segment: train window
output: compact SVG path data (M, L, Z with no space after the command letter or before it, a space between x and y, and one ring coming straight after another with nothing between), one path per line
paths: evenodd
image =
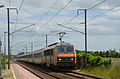
M58 48L58 50L60 53L64 53L65 51L66 50L62 47Z
M36 55L37 59L39 57L39 53L37 53Z
M29 55L29 58L33 57L31 56L33 55Z
M47 51L45 50L44 52L44 56L46 56L47 55Z
M34 56L37 58L41 57L40 56L40 53L36 53Z
M36 58L38 58L38 54L40 53L35 53L34 56Z
M50 55L53 55L53 49L50 49Z
M37 57L37 53L35 53L34 55L35 59Z
M28 58L30 58L30 55L28 55Z
M32 54L27 56L29 57L27 58L32 58Z
M66 48L66 52L73 52L73 47L71 46L67 47Z
M53 49L48 49L50 50L45 50L44 52L44 56L54 55L53 54Z
M61 46L63 47L59 47L58 50L59 53L73 53L73 46Z

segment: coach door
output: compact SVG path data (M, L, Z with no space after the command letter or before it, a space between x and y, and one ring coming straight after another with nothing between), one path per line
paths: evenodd
M45 61L48 67L50 66L52 60L53 50L54 49L47 49L49 50L45 50L44 53L45 57Z
M52 63L53 61L53 49L50 49L50 64L54 64Z

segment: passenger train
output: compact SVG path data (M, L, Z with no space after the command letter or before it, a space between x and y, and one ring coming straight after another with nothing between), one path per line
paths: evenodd
M73 68L76 64L76 51L74 47L75 46L71 44L66 42L58 42L53 44L52 44L46 47L33 52L24 54L17 56L17 58L15 58L19 61L22 61L32 63L43 65L48 66L46 67L50 67L57 68L55 67L59 68L61 67L68 68Z

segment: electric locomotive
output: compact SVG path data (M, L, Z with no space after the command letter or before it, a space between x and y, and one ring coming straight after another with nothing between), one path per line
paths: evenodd
M44 63L46 63L49 68L49 66L62 67L74 67L76 64L76 52L74 46L72 44L65 42L61 42L59 43L55 43L51 45L50 45L44 49L44 53L46 62Z

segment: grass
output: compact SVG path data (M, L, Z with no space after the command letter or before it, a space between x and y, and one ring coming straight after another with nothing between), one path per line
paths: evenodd
M120 58L111 58L112 62L112 64L120 64Z
M120 79L120 58L111 58L112 60L112 65L110 66L105 66L93 67L89 67L84 69L78 70L81 72L89 74L98 76L111 79Z

